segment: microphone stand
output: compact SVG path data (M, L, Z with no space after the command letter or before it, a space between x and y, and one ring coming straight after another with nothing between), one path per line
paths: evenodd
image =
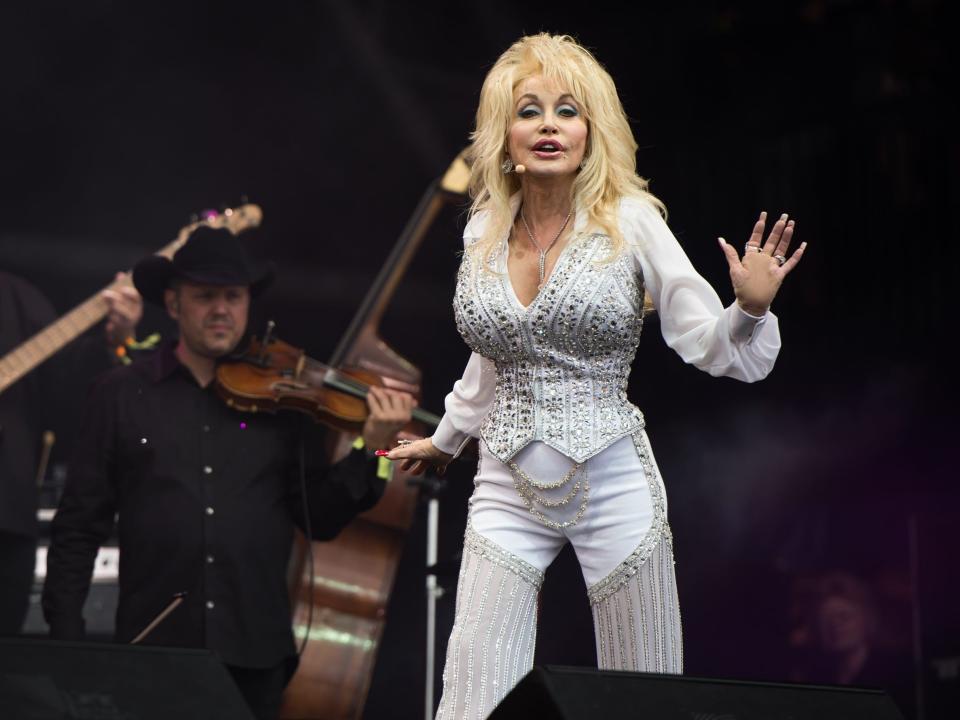
M420 486L427 500L426 589L425 687L424 692L424 720L432 720L433 716L436 634L436 602L445 592L443 587L438 584L437 569L439 510L439 495L446 487L446 481L429 472L421 478L409 478L408 484Z

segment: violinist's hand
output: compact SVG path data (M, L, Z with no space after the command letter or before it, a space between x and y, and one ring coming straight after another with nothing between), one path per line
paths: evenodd
M731 282L739 305L745 312L759 317L765 314L787 274L799 263L806 247L805 241L787 258L787 254L794 230L794 222L784 213L775 223L765 243L761 246L766 219L766 212L761 212L745 247L742 259L738 256L737 250L722 238L718 239L729 265Z
M371 386L367 395L369 413L363 429L363 437L366 447L372 450L389 447L393 443L397 433L410 422L414 405L414 398L408 393L381 387Z
M438 474L443 474L448 463L452 460L453 456L438 449L433 444L431 438L424 438L397 447L391 450L386 457L393 461L401 461L401 470L407 470L416 475L421 474L431 465L435 466Z
M117 273L114 281L118 283L122 281L126 283L103 291L101 296L108 302L109 310L105 327L106 343L111 347L123 345L127 339L135 336L136 328L143 315L143 302L141 296L133 286L129 284L129 273Z

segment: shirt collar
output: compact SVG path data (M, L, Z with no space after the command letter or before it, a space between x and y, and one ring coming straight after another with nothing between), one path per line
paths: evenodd
M189 370L180 362L175 352L178 340L169 340L161 345L141 366L144 373L150 381L156 384L166 380L178 371L185 373L190 376Z

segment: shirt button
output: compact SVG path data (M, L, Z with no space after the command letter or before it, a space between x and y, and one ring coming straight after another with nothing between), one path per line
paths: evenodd
M210 426L206 424L205 423L202 427L203 432L210 432Z
M210 506L206 507L205 511L208 516L210 516L214 515L214 508Z
M212 474L213 470L212 466L206 465L208 466L204 466L203 470L204 474L208 475Z
M139 442L143 445L147 444L148 443L148 439L146 437L142 437Z
M212 555L207 555L206 557L206 561L209 565L214 563L214 556Z
M216 607L214 601L207 601L206 603L206 607L208 610L212 610Z

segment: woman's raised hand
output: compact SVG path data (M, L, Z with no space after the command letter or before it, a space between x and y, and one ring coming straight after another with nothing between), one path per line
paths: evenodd
M784 213L776 222L770 232L765 243L761 244L766 222L767 213L762 211L745 246L742 260L738 255L737 250L721 238L717 238L728 262L731 281L739 305L747 313L758 316L765 314L785 277L800 262L807 244L802 242L792 254L787 255L796 223Z
M401 444L389 451L386 457L392 461L401 461L401 470L409 470L413 475L421 474L431 465L435 466L438 474L442 474L445 470L448 463L452 460L453 456L438 449L433 444L431 438L424 438L414 441Z

